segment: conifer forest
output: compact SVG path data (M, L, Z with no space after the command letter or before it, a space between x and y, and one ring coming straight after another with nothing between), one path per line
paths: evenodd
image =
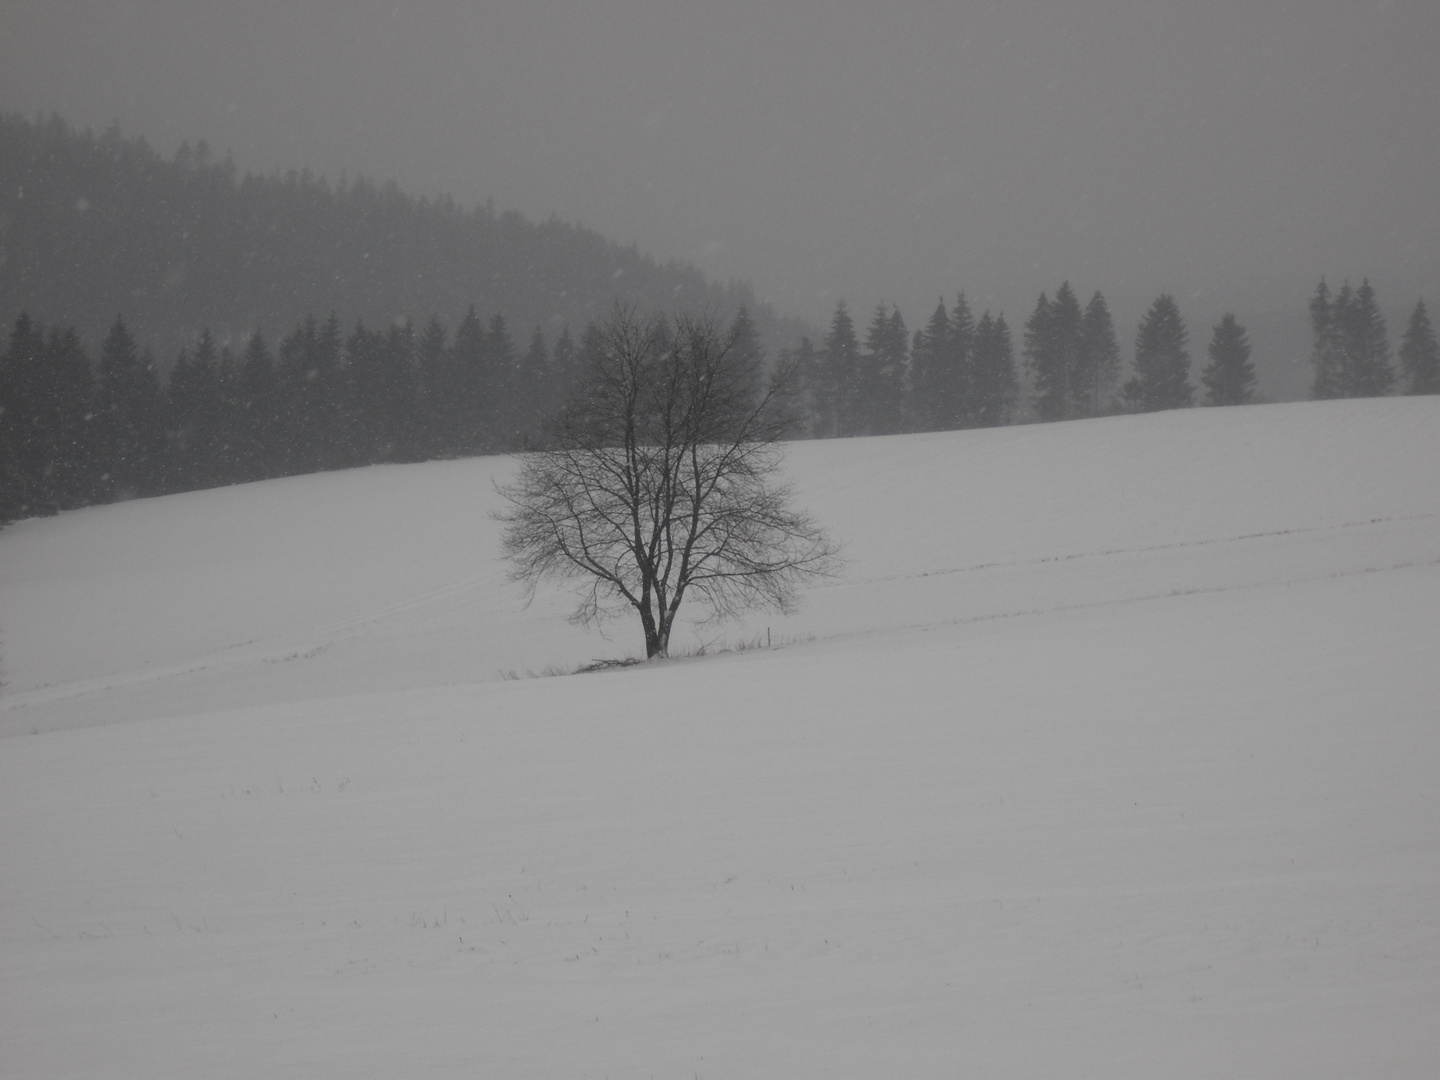
M165 160L140 140L73 130L58 118L30 120L0 117L0 209L5 224L2 302L13 320L0 362L0 522L120 499L380 463L520 451L543 440L545 420L563 403L586 364L600 318L618 301L672 315L690 310L725 311L731 347L761 358L791 403L792 438L827 438L948 430L1252 401L1256 379L1246 328L1229 312L1211 330L1195 385L1189 332L1174 296L1159 294L1134 333L1133 365L1123 370L1121 339L1105 296L1097 290L1083 305L1068 281L1043 294L1018 329L1000 311L974 310L963 291L911 331L897 306L878 304L862 328L842 299L822 335L777 315L739 283L717 288L688 266L662 265L578 227L411 197L361 179L334 187L310 174L237 178L233 161L212 159L202 143ZM1376 293L1367 280L1333 289L1322 277L1309 304L1315 399L1440 392L1440 350L1423 299L1416 302L1393 357Z

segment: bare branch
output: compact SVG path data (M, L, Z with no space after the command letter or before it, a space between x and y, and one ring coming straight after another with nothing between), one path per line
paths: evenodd
M777 481L781 458L777 442L786 429L783 380L764 382L759 357L745 355L708 315L679 314L672 323L656 318L641 321L633 310L618 306L596 333L587 335L589 373L579 395L553 420L546 449L526 455L517 479L500 490L508 501L502 550L512 564L512 576L531 590L543 579L573 577L581 579L575 620L589 623L626 606L640 615L649 656L665 655L675 614L691 591L718 620L755 606L791 611L806 580L837 571L838 550L811 518L790 508L791 492Z

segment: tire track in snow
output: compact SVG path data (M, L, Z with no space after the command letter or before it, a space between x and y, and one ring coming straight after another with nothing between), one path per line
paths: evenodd
M956 626L1134 604L1201 595L1285 587L1316 582L1403 571L1411 569L1440 567L1440 557L1431 559L1410 561L1389 565L1298 576L1291 578L1224 585L1183 587L1132 596L1066 603L898 625L846 631L831 635L819 634L802 643L834 641L893 633L899 631L924 631L939 627ZM996 566L1026 565L1024 563L1010 563Z
M1381 524L1407 522L1434 518L1440 515L1426 513L1417 515L1388 516L1328 525L1307 526L1196 540L1180 541L1126 548L1043 556L1019 560L1000 560L972 565L852 579L821 588L830 588L947 576L981 571L1058 563L1070 561L1237 543L1286 536L1370 527Z
M312 659L344 640L358 636L363 629L381 621L455 597L482 587L493 575L481 575L368 611L301 634L279 635L270 639L257 638L234 643L190 662L116 673L42 686L26 691L0 697L0 713L183 677L225 667L287 663Z

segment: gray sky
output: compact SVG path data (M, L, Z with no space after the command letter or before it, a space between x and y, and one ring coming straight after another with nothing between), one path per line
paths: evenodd
M987 2L716 0L402 0L335 2L312 0L0 0L0 109L57 112L78 125L120 124L170 154L182 139L203 139L254 171L296 166L396 180L405 188L577 221L660 258L688 259L716 278L744 277L781 309L823 323L843 295L863 322L876 301L898 301L912 329L923 323L941 293L1002 306L1020 324L1038 292L1070 279L1083 299L1098 287L1111 299L1127 347L1137 318L1159 291L1175 293L1192 327L1192 353L1202 356L1207 321L1223 310L1300 309L1319 276L1373 280L1395 323L1419 294L1440 307L1440 4L1433 0L1076 0Z

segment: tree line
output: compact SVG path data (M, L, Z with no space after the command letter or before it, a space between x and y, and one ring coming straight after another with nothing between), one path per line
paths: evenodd
M846 304L840 301L819 347L804 337L797 348L782 351L782 359L795 367L800 388L803 435L837 437L1004 425L1025 416L1051 421L1209 405L1240 405L1252 401L1257 380L1248 333L1233 313L1226 313L1212 328L1198 387L1193 383L1189 333L1173 295L1158 295L1137 327L1129 377L1122 380L1122 353L1106 297L1097 290L1083 307L1067 281L1050 296L1042 292L1023 327L1017 364L1013 335L1003 313L983 312L977 321L963 292L949 309L942 300L924 327L910 334L898 307L880 304L873 313L862 344ZM1440 354L1423 299L1413 309L1399 349L1400 371L1395 372L1374 290L1366 280L1357 290L1347 284L1332 296L1323 278L1310 305L1315 398L1377 396L1398 388L1408 394L1440 393Z
M93 364L74 329L44 328L23 312L16 321L0 364L0 522L98 503L348 467L516 450L569 391L583 346L564 328L552 344L537 328L523 347L515 342L502 315L483 321L472 306L451 334L437 317L417 332L409 321L374 330L358 320L347 334L334 314L322 321L309 316L272 348L261 333L253 333L238 353L204 330L164 374L119 316L106 334Z
M0 522L134 496L154 495L346 467L520 450L567 399L601 332L592 320L577 340L566 325L549 342L538 326L521 346L500 313L483 321L472 304L452 332L435 316L418 332L409 320L374 329L358 319L347 333L334 313L321 322L309 315L273 347L256 331L237 352L206 329L163 372L119 316L108 329L93 364L74 328L44 328L22 312L0 359ZM1067 281L1051 297L1042 292L1023 330L1020 364L1004 313L973 315L963 292L949 309L942 300L923 328L910 335L898 307L878 305L861 340L842 300L818 348L805 336L767 368L785 392L794 437L841 437L996 426L1013 422L1024 406L1043 422L1195 405L1187 331L1173 296L1158 296L1137 328L1131 377L1121 382L1121 349L1107 303L1097 291L1083 307ZM1332 290L1322 279L1310 303L1315 399L1440 392L1440 349L1423 300L1416 302L1399 347L1397 373L1373 286ZM1229 312L1214 326L1200 380L1206 405L1236 405L1250 401L1256 380L1246 330ZM751 368L767 367L755 324L743 306L728 328L730 347Z
M1309 304L1313 343L1311 357L1314 367L1313 398L1324 399L1382 396L1391 392L1399 381L1404 394L1440 394L1440 353L1437 349L1436 336L1423 300L1417 301L1409 319L1399 349L1400 370L1398 377L1391 360L1385 324L1374 290L1366 279L1357 290L1346 283L1333 295L1323 278Z

